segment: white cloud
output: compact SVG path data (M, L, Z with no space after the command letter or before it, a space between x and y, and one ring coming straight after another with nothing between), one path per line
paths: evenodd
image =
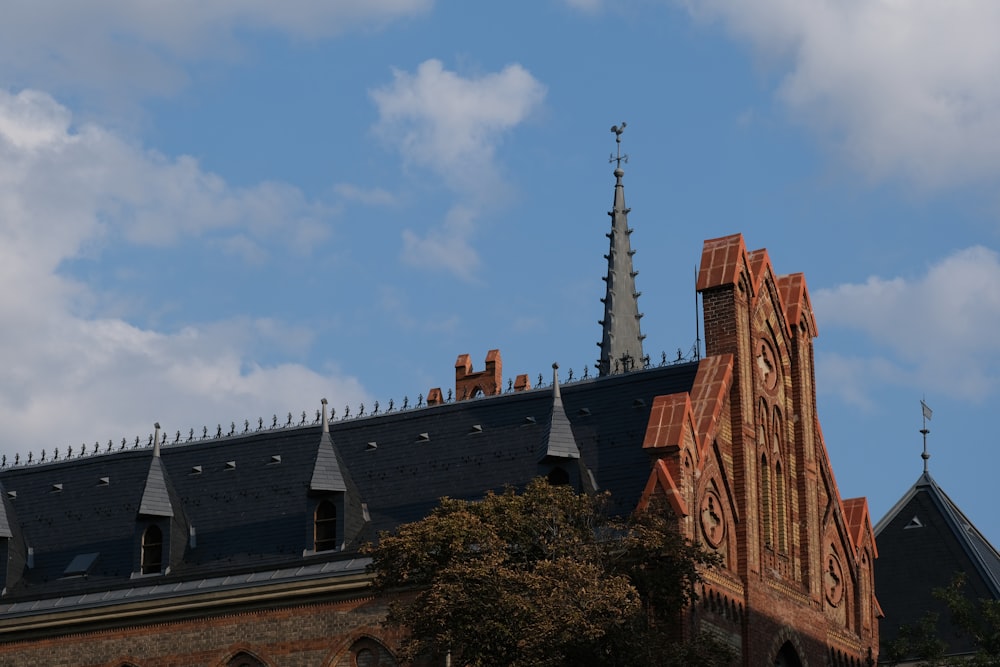
M900 178L922 187L937 188L996 180L1000 173L1000 47L995 31L1000 23L1000 5L992 0L919 1L883 0L680 0L697 18L721 20L735 35L748 41L759 53L788 66L779 94L795 116L836 144L856 167L873 179Z
M355 184L343 183L339 183L334 186L334 192L339 196L348 201L356 201L366 205L375 206L389 206L396 203L396 197L390 192L381 188L364 188Z
M507 188L495 165L495 151L506 133L524 121L542 105L546 88L519 64L509 65L499 72L468 79L444 69L440 60L428 60L419 65L415 74L396 70L393 83L370 92L378 108L379 120L374 129L384 139L398 149L408 163L433 171L465 201L452 207L442 225L423 234L408 229L403 232L403 259L409 265L422 268L446 270L465 280L471 280L480 263L479 257L470 244L477 218L485 208L500 205Z
M311 342L308 333L269 319L214 322L168 333L140 327L105 313L91 314L100 298L59 270L66 261L122 237L134 243L174 243L193 236L263 260L264 247L297 243L325 233L321 209L288 186L276 183L236 190L189 158L170 159L144 150L95 125L74 126L72 114L46 94L29 91L14 95L0 90L0 280L5 287L0 293L0 358L0 451L9 454L68 445L146 433L155 419L177 431L222 418L240 421L282 410L311 409L324 395L340 404L365 399L365 391L354 378L341 376L335 367L318 372L291 362L265 366L255 362L255 353L280 339L285 354L299 355Z
M500 71L475 78L466 78L445 69L440 61L431 59L420 64L415 74L397 70L390 85L370 91L380 113L375 132L396 146L410 163L431 169L443 177L447 183L461 191L481 196L499 184L493 161L496 148L506 132L524 121L542 105L546 92L546 88L519 64L511 64Z
M361 27L375 27L393 20L417 15L429 10L434 0L288 0L279 3L268 0L178 0L171 2L137 2L130 0L55 0L51 2L12 0L4 3L3 19L0 23L0 74L0 85L23 85L26 81L46 89L70 88L102 91L117 95L144 93L168 93L184 83L183 64L199 59L230 59L239 57L242 35L251 32L270 32L296 39L320 39Z
M816 292L812 298L821 330L842 329L861 333L878 347L879 352L865 357L820 357L819 366L825 380L819 385L833 388L848 400L863 403L881 386L920 387L978 401L995 394L1000 386L1000 348L995 334L1000 328L1000 260L995 251L979 246L956 252L929 268L926 274L915 279L872 277L862 284L848 284Z
M456 206L451 209L440 227L433 229L422 237L412 230L404 230L403 235L404 246L401 259L411 266L427 269L448 271L465 280L471 280L480 264L480 258L469 242L474 232L475 212L466 207Z
M25 90L15 95L0 90L0 209L13 219L32 218L46 221L46 225L27 226L18 232L19 239L47 242L42 249L52 264L76 253L84 239L91 239L103 232L119 233L134 243L168 246L184 236L211 233L220 239L230 233L244 235L256 240L271 239L307 250L304 240L317 243L329 233L321 221L327 211L320 205L307 201L298 189L283 183L265 183L249 188L232 188L217 174L203 171L195 159L187 155L172 159L134 145L94 123L74 128L72 114L46 93ZM53 224L59 228L59 237L53 238Z

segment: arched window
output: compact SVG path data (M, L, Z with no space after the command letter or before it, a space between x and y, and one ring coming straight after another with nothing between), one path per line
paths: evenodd
M771 547L773 545L772 522L771 481L770 471L767 462L766 455L762 455L760 464L761 468L760 480L761 494L761 520L763 535L765 546Z
M158 526L154 525L149 525L142 534L141 553L141 574L160 573L162 566L162 551L163 541L162 532Z
M338 547L337 534L337 509L333 502L324 499L318 505L315 512L314 547L316 552L334 550Z
M351 667L397 667L398 663L392 654L383 646L379 643L369 638L362 638L353 644L351 648L351 655L352 659L347 664Z
M242 651L236 655L227 662L227 667L266 667L265 663L254 656L244 651Z
M561 468L555 467L547 474L547 480L550 485L555 486L568 485L570 482L568 473Z
M786 519L789 509L787 505L784 476L780 462L777 462L775 471L776 485L777 539L777 546L780 553L787 554L787 536Z

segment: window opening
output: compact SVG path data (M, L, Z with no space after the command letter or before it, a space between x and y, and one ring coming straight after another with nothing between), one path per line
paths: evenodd
M785 484L780 463L776 463L777 508L777 535L778 549L780 553L787 553L787 541L786 514L788 511L786 504Z
M568 485L570 482L568 473L561 468L555 467L547 474L547 480L550 485L555 486Z
M327 551L337 549L337 510L335 504L328 500L323 500L316 509L315 514L315 534L314 532L315 551Z
M159 573L161 571L162 559L162 545L163 543L162 532L158 526L154 525L150 525L145 530L142 537L141 556L141 574Z
M772 546L772 512L770 471L767 462L766 456L761 456L761 488L762 506L761 508L764 540L766 546Z

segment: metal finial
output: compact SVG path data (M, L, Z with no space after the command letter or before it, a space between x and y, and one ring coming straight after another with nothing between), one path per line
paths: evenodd
M628 163L628 154L621 154L621 136L627 125L627 123L623 121L620 126L614 124L611 128L611 130L616 136L617 154L612 154L609 158L609 162L616 162L616 171L620 169L622 163Z
M923 440L923 450L921 457L923 460L923 467L924 473L928 473L928 463L930 455L927 449L927 435L931 432L927 428L927 421L931 420L932 416L932 411L922 398L921 400L922 416L922 428L919 432L922 434Z

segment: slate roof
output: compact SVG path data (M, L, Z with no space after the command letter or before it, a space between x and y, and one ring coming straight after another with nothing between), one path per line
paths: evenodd
M932 595L933 589L946 587L958 571L966 574L968 595L973 598L1000 599L1000 554L978 530L928 473L924 472L917 481L874 528L879 557L875 562L876 594L885 617L880 626L881 639L884 644L896 638L902 625L915 624L928 610L939 613L939 636L948 640L950 653L962 653L972 648L966 639L955 635L946 606Z
M581 458L600 488L612 492L612 510L623 514L635 508L650 471L650 461L641 446L654 396L691 390L698 365L693 362L576 382L562 387L561 398L566 424L552 423L554 392L546 388L333 422L327 435L320 425L290 427L167 445L158 457L169 497L194 532L194 545L168 574L134 580L137 516L152 509L144 503L157 465L150 449L133 449L0 470L3 513L33 551L33 565L0 602L0 618L61 597L61 604L87 605L122 595L183 595L194 584L236 586L269 577L318 576L309 569L323 563L351 562L343 571L357 570L356 554L343 552L311 553L313 532L310 493L345 490L364 505L367 538L425 516L443 496L473 499L508 485L521 486L538 474L538 455L545 439L568 428ZM81 555L90 555L86 576L66 576L66 569Z

